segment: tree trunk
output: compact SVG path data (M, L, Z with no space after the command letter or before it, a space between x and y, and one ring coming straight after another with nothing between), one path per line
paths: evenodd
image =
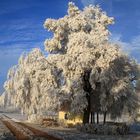
M90 116L91 121L90 121L92 125L93 121L93 113L91 111L91 118Z
M99 124L99 113L97 111L97 124Z
M91 124L95 124L95 113L93 112L91 112Z
M95 114L96 113L92 112L92 123L95 124Z
M89 117L90 117L90 108L88 106L87 109L84 109L84 115L83 115L83 124L89 123ZM88 105L89 106L89 105Z
M92 89L89 81L91 70L87 70L87 72L86 70L83 76L83 87L84 91L86 91L87 92L86 97L88 104L87 108L84 109L83 120L83 124L89 123L90 113L91 110L90 109L91 104L90 103L90 97L91 91Z
M103 124L107 123L106 122L106 114L107 112L105 110L104 115L104 119Z

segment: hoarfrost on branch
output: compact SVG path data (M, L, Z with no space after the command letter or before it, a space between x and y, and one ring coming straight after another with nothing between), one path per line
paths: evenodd
M39 49L35 49L29 53L20 57L18 64L9 70L7 81L5 83L5 91L10 97L10 103L22 109L22 111L29 115L33 114L51 113L58 112L63 102L67 101L70 103L69 108L69 112L76 114L82 114L90 105L90 111L101 112L101 113L106 112L110 113L113 118L121 115L124 109L131 113L133 113L137 106L137 94L139 91L135 83L139 78L139 66L134 60L129 58L126 54L122 52L120 46L109 41L109 34L108 25L113 24L115 20L111 17L108 17L106 13L102 11L100 7L91 5L80 11L76 5L70 1L67 15L59 19L47 19L44 24L44 27L48 30L54 33L53 38L45 40L45 49L50 53L46 58Z

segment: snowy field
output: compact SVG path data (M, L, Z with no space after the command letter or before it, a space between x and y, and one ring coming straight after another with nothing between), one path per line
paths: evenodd
M39 129L47 132L48 133L53 135L64 139L65 140L140 140L140 125L133 125L131 128L135 134L131 134L124 136L112 136L98 135L94 135L86 133L84 133L80 132L73 128L64 128L60 127L54 128L51 127L47 128L43 126L39 125L31 124L28 123L28 125L35 127ZM14 136L13 138L12 134L5 125L1 122L0 123L0 140L14 140ZM14 120L15 121L25 121L27 117L19 113L1 112L0 115L1 117L3 114L8 116Z
M133 134L125 135L127 136L119 136L111 135L113 136L103 135L96 135L85 133L80 132L73 128L72 129L70 128L64 128L60 127L56 128L47 128L37 125L35 125L31 124L31 125L36 127L53 135L56 136L63 138L65 140L140 140L140 134L137 130L137 133Z
M9 117L15 119L13 120L17 119L15 120L19 121L17 120L22 121L28 120L27 119L26 115L22 114L21 115L21 111L17 109L14 109L12 105L11 107L9 106L7 107L0 107L0 116L6 115L9 116Z
M15 140L14 136L12 134L8 128L0 121L0 140Z
M121 136L109 135L95 135L87 133L84 133L79 131L74 128L70 128L54 127L56 128L51 127L47 127L47 128L43 126L34 124L29 124L29 125L37 128L57 137L63 138L65 140L140 140L140 124L135 124L131 125L131 134L122 136L120 135Z

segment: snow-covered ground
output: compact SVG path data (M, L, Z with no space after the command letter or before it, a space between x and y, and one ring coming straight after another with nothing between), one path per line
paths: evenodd
M13 106L10 107L9 105L8 107L4 108L6 107L0 107L0 116L6 115L15 120L19 121L23 121L27 120L27 116L23 114L21 114L20 110L13 108Z
M12 134L8 128L4 125L2 121L0 121L0 140L15 140L14 136Z
M11 118L12 118L12 120L17 122L18 121L26 121L27 119L26 115L23 115L19 113L14 112L16 113L11 113L5 112L7 113L0 113L0 116L4 114L5 115Z
M122 136L120 135L121 136L111 135L95 135L87 133L80 132L74 128L66 128L58 127L54 128L50 127L47 128L43 126L39 125L31 124L27 124L29 125L37 128L57 137L63 138L65 140L140 140L140 131L138 131L135 131L135 133L127 135ZM137 125L137 130L138 130L138 127L139 127L140 130L140 125L138 126ZM136 130L135 128L132 130ZM135 125L132 126L135 127Z
M16 140L12 133L5 125L2 121L1 119L0 122L0 140ZM4 116L2 115L6 115L13 119L15 121L25 121L26 120L26 116L19 113L20 112L15 111L11 112L10 110L8 113L7 109L5 112L3 109L0 109L0 118Z
M65 140L140 140L140 126L139 124L131 125L133 132L135 131L135 133L136 134L131 134L123 136L117 136L111 135L113 136L103 135L96 135L85 133L80 132L73 128L65 128L59 127L55 128L49 127L47 128L43 126L34 124L29 124L28 122L28 125L35 127L41 130L45 131L50 134L63 138ZM2 122L0 122L0 140L12 140L11 134L10 132ZM17 112L11 113L6 112L2 112L1 111L0 116L4 114L8 116L14 120L19 121L24 121L26 120L26 116L21 114ZM10 139L8 139L9 137L10 135ZM136 132L135 130L137 130Z

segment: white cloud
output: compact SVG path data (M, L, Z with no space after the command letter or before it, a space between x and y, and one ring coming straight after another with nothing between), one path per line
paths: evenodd
M120 44L120 46L121 46L123 51L127 53L131 56L138 60L140 63L140 54L139 56L140 50L140 35L134 37L128 42L123 41L122 39L122 35L120 34L114 34L112 35L110 40L118 44Z
M132 52L130 51L135 51L139 50L140 52L140 35L136 36L133 37L130 41L131 42L126 42L122 40L122 35L120 34L113 34L111 37L111 41L121 44L124 49L129 51Z
M3 5L1 9L0 10L0 15L8 14L9 13L16 12L29 8L41 5L43 3L37 2L28 1L28 5L25 1L9 1L4 3L3 4Z
M44 37L45 39L45 33L46 33L44 29L43 31L43 26L42 24L44 23L41 23L35 20L31 19L27 20L28 19L18 19L16 20L12 20L8 23L4 24L1 23L0 25L1 29L0 27L0 32L2 32L2 35L0 37L0 45L5 45L5 43L9 43L10 41L10 43L21 42L25 41L28 42L33 42L38 41Z
M115 34L112 34L110 38L111 42L113 42L120 45L122 47L122 51L123 49L126 53L130 53L130 43L129 43L122 41L122 35L120 34L113 33Z
M135 37L134 37L132 41L133 46L132 47L138 50L140 50L140 35L139 35Z
M82 2L83 6L87 6L91 4L93 4L93 6L96 2L96 0L81 0L81 4Z

